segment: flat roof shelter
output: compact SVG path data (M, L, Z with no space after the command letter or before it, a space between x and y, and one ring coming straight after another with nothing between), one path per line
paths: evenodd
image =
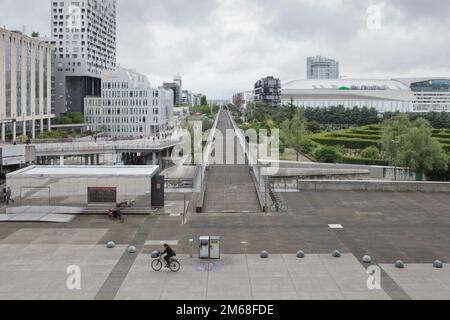
M151 195L152 179L159 171L159 166L31 166L7 175L7 185L11 188L15 206L69 206L82 207L96 205L111 205L129 200L135 202L137 207L151 207Z

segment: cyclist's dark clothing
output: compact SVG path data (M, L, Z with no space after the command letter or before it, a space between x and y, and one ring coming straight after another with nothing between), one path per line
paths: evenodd
M175 256L176 256L176 254L170 246L168 246L165 250L165 251L161 253L161 256L165 254L167 255L163 257L166 262L168 266L169 265L170 259Z

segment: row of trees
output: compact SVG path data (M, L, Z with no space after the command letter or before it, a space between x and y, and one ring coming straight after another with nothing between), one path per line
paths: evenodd
M260 122L264 123L268 119L272 119L275 123L279 125L287 119L291 119L298 108L304 110L304 116L307 121L322 125L352 125L359 126L382 123L384 121L393 119L401 113L399 112L386 112L381 117L375 108L360 107L346 108L343 106L332 106L327 108L319 107L297 107L291 104L283 106L279 108L272 108L261 102L249 103L244 116L247 122ZM450 128L450 113L444 112L429 112L427 113L407 113L408 118L412 121L422 118L428 121L433 128L438 129Z
M443 129L450 128L450 113L444 112L430 112L426 113L407 113L407 115L411 121L417 120L418 118L422 118L428 121L433 128L438 129ZM399 115L399 111L395 113L390 112L383 114L383 120L389 120L393 119Z
M246 111L244 115L246 120L250 122L265 122L268 118L272 119L275 123L281 124L287 119L291 120L298 110L302 110L305 118L308 122L312 122L320 124L360 125L378 124L381 120L376 109L363 107L364 108L355 107L351 109L348 109L342 106L323 108L318 107L316 108L309 107L305 108L292 105L285 105L279 108L272 108L261 102L249 103Z

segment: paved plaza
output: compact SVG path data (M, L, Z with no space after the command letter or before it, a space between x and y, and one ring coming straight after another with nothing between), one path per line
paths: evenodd
M289 208L288 213L210 213L196 214L194 210L195 196L191 200L187 224L182 226L180 216L127 216L124 224L117 223L104 216L79 216L69 223L0 223L0 299L228 299L372 299L450 299L450 243L448 239L450 227L450 197L445 194L328 191L289 193L281 194ZM178 274L150 270L150 252L160 248L162 242L169 242L178 254L183 267ZM222 238L222 258L212 262L198 260L196 248L189 248L188 241L203 235L216 235ZM360 260L364 254L371 255L374 264L381 268L381 290L367 290L367 266ZM81 268L82 290L66 290L67 266L76 265ZM395 269L394 262L400 259L406 263L405 269ZM437 258L445 264L443 269L433 268L432 264ZM261 259L258 255L262 249L270 252L269 259ZM331 253L335 249L341 250L342 258L332 258ZM128 254L127 249L130 244L136 246L137 254ZM299 249L306 253L305 259L298 259L295 255ZM106 249L107 241L116 241L115 249ZM335 224L340 224L342 228L330 228ZM175 196L170 201L179 201Z

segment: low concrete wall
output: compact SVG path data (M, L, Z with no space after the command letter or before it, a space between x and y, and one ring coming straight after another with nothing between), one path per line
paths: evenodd
M420 192L443 193L450 193L450 183L436 182L398 182L376 181L355 181L345 180L341 181L333 180L298 180L298 189L301 191L380 191L403 192Z

